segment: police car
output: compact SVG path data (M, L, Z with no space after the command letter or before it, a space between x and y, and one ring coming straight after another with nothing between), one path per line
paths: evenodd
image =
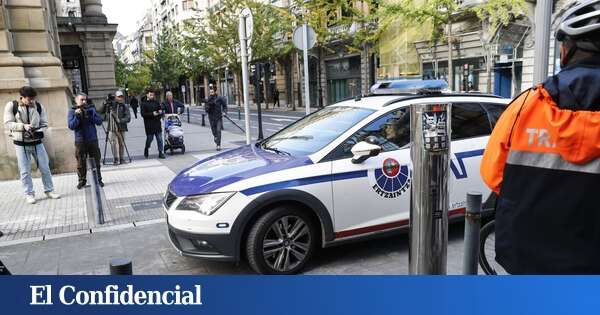
M405 81L385 82L374 86L371 95L348 100L326 107L288 126L265 140L225 152L198 162L177 175L170 184L164 200L169 237L173 245L182 255L212 260L237 261L245 258L256 272L266 274L292 274L300 271L317 249L381 233L403 230L408 227L412 168L410 156L410 104L452 104L452 144L450 190L450 218L463 215L468 191L477 190L492 195L479 176L479 163L491 131L509 100L487 95L439 92L448 86L442 81Z

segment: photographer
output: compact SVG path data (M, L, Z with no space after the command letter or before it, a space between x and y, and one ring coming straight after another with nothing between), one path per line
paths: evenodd
M102 125L102 119L96 111L95 107L87 105L87 96L82 93L78 93L75 99L76 105L68 111L68 128L75 131L75 143L77 164L78 182L77 188L80 189L84 188L87 182L86 179L87 169L86 160L88 156L92 157L95 161L99 184L102 187L104 187L102 180L100 169L100 152L97 135L96 126Z
M111 148L113 156L113 165L125 164L124 156L125 140L125 134L128 130L127 125L131 119L130 109L125 103L124 95L122 91L117 91L113 99L110 94L105 103L103 110L104 117L108 124L109 139L111 144Z
M13 140L15 146L20 176L26 197L27 203L32 204L36 203L35 195L31 173L32 160L35 160L42 176L42 180L46 196L51 199L59 199L61 196L53 192L54 190L52 176L49 165L49 159L42 140L44 136L43 131L48 127L47 114L43 106L36 101L37 93L33 87L25 86L19 90L20 96L19 101L13 101L6 104L4 114L4 123L6 130L10 130L10 136Z

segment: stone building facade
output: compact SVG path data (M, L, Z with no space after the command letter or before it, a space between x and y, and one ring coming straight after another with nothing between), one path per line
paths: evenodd
M105 15L103 14L101 0L81 0L80 10L66 16L57 11L57 23L59 35L60 48L63 65L66 74L70 81L71 90L75 93L81 91L87 93L92 101L98 105L105 99L108 93L114 93L116 89L114 62L115 57L112 42L117 30L117 24L109 24ZM67 0L55 0L57 4L66 2ZM69 4L75 0L69 0Z
M72 83L63 66L64 56L63 25L57 22L57 9L55 0L0 0L0 105L4 110L4 105L19 98L18 89L26 84L38 89L38 101L44 105L48 114L49 126L44 140L51 162L51 167L55 173L74 171L75 166L73 138L72 131L68 129L66 117L68 110L71 105ZM88 82L94 82L88 86L88 93L99 100L104 93L114 89L114 60L107 61L112 55L112 49L110 33L106 33L106 17L102 15L100 0L81 0L82 14L81 21L87 25L78 26L72 23L71 27L76 29L79 35L79 42L85 55L82 61L88 70ZM2 124L2 136L0 142L0 179L12 179L19 178L14 146L8 132ZM106 48L102 45L103 41L108 41ZM91 39L85 43L83 39Z

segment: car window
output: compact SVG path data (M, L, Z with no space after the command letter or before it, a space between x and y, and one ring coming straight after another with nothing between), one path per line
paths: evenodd
M293 155L309 155L317 152L374 112L374 110L355 107L335 106L331 106L314 113L292 124L269 138L261 144L264 149L270 149L280 152L284 152Z
M493 129L495 126L500 117L506 108L506 105L502 104L492 103L482 103L482 105L486 111L487 111L490 123Z
M352 157L351 150L353 146L371 136L377 138L377 142L382 148L384 152L388 152L398 150L404 147L410 143L410 114L407 108L401 108L388 113L378 118L351 136L336 149L331 156L331 159L335 159L348 158Z
M452 120L451 124L452 130L452 140L457 140L488 135L491 133L491 126L487 114L479 103L454 103L452 106Z

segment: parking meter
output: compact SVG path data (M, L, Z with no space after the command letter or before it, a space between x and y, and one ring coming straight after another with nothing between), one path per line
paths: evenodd
M409 274L446 274L448 233L448 218L449 196L448 188L449 168L449 157L451 142L451 119L451 104L413 104L411 108L411 157L413 165L413 175L411 195L410 230Z

